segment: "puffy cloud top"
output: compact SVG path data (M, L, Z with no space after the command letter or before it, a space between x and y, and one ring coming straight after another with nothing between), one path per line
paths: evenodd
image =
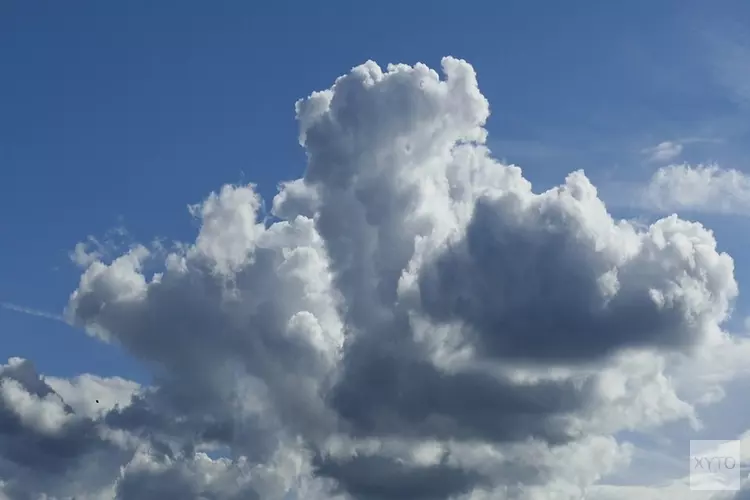
M704 212L746 216L750 215L750 178L742 172L734 169L722 169L716 164L692 166L685 164L677 164L659 168L653 175L649 182L639 194L643 205L659 210L690 210Z

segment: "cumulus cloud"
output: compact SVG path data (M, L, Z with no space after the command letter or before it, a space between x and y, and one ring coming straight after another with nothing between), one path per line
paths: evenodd
M641 202L647 207L662 211L694 210L704 212L745 216L750 215L750 178L743 172L733 169L723 169L717 165L700 165L694 166L683 164L663 167L656 171L640 194Z
M688 377L712 387L738 374L730 365L718 383L706 367L731 345L743 342L721 330L738 292L731 256L718 251L710 230L672 215L645 228L612 217L583 172L572 172L559 187L536 193L519 168L496 161L485 144L489 104L479 91L474 69L464 61L446 57L442 62L443 78L425 65L359 65L328 88L296 103L296 111L308 163L302 178L282 183L273 202L273 222L260 217L261 201L253 185L225 186L189 210L201 222L196 241L167 252L161 245L136 245L111 258L82 246L75 252L84 271L65 312L69 320L102 341L116 344L153 370L154 384L146 389L119 379L11 379L2 393L12 439L31 445L34 455L13 456L18 447L0 444L0 455L17 469L0 469L6 492L20 499L21 478L42 477L25 488L57 498L182 499L505 499L524 500L579 499L632 457L633 446L617 438L618 431L650 429L682 419L699 426L698 406L711 402L686 389ZM85 400L101 393L99 410ZM42 450L43 437L57 441Z
M4 493L13 499L38 498L46 494L56 498L68 498L86 494L94 497L111 486L113 478L118 474L120 465L128 458L128 450L93 419L74 411L64 400L36 371L29 361L13 357L8 364L0 366L0 476Z

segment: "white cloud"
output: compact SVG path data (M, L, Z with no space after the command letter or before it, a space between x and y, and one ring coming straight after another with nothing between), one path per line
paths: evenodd
M698 165L694 166L683 164L663 167L656 171L648 183L640 192L640 201L646 207L661 211L673 211L690 210L703 212L750 216L750 177L741 171L721 168L717 165Z
M680 157L684 153L687 146L695 144L720 144L725 141L721 138L716 137L694 136L689 136L672 140L664 141L654 146L645 148L641 150L641 154L645 155L648 161L654 163L672 163Z
M3 494L11 498L113 498L105 493L111 489L122 464L127 462L132 454L125 441L117 440L102 422L76 412L37 373L30 362L13 357L7 365L0 365L0 473ZM67 392L72 399L86 397Z
M129 406L132 397L140 390L140 385L132 381L116 377L106 378L88 374L84 374L69 379L54 377L46 377L45 381L76 414L92 417L111 410L117 405L122 406Z
M18 381L11 379L4 379L0 385L0 397L3 401L3 405L11 409L24 425L28 425L41 434L57 434L72 416L65 411L63 400L51 393L44 396L30 394Z
M65 320L62 315L51 313L37 309L6 302L0 303L0 308L11 311L32 316L54 320L64 322Z
M649 161L656 162L669 162L680 156L684 147L682 143L673 141L664 141L652 147L642 150L643 154L647 155Z
M167 253L162 246L133 245L120 256L77 252L85 269L68 305L67 317L97 338L116 344L154 370L154 387L144 388L123 380L83 376L69 381L39 377L25 361L6 374L19 397L1 400L0 415L16 415L7 428L0 427L0 476L10 497L35 496L132 499L171 498L355 499L577 500L632 458L633 446L616 438L620 430L647 431L677 420L699 425L699 408L718 399L690 389L701 385L716 392L744 369L732 359L718 375L712 360L729 358L726 345L745 343L721 331L738 291L731 256L718 252L713 234L703 226L671 216L646 227L614 219L583 172L572 172L561 186L535 193L520 168L495 161L485 146L489 102L480 93L472 66L448 57L442 61L444 79L424 65L380 67L370 61L296 104L301 142L309 159L303 178L281 184L273 204L274 224L264 224L259 214L260 199L253 185L224 187L189 210L202 224L195 241ZM57 413L49 412L58 441L39 444L41 401L57 401ZM212 458L201 452L213 448L227 449L226 457ZM33 447L33 457L12 454L21 445ZM89 404L91 396L101 400L101 409Z
M740 491L706 491L694 490L690 488L690 477L686 472L659 484L643 485L594 485L589 491L589 499L594 500L629 500L635 498L646 500L680 499L689 500L747 500L750 496L750 482L747 475L748 464L750 464L750 432L746 432L741 435L732 437L740 441L741 459L740 465L744 471L743 481ZM689 472L689 457L686 455L681 457L684 471Z

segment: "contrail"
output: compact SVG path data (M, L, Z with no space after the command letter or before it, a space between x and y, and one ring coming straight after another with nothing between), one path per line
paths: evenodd
M0 308L15 312L33 316L38 317L49 319L60 322L67 323L65 319L62 315L50 313L48 312L32 308L22 306L6 302L0 302Z

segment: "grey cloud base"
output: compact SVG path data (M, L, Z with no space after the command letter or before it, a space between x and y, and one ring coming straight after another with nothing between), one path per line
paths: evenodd
M612 218L583 172L573 172L559 188L536 194L518 167L498 163L484 145L489 105L480 92L473 68L463 60L443 59L444 79L422 64L379 67L370 61L296 104L301 143L309 158L304 177L281 185L273 204L274 223L259 218L261 201L252 186L226 186L190 210L202 223L196 241L172 249L136 246L119 256L78 259L87 266L66 311L71 321L99 339L116 344L154 369L157 386L130 391L133 397L95 414L67 406L38 377L24 383L1 382L0 433L36 443L27 456L18 456L16 444L2 439L0 474L6 494L13 499L45 492L50 498L205 499L576 499L617 465L627 462L631 446L618 441L614 434L694 417L697 404L671 383L671 368L689 364L694 351L706 352L733 340L721 327L738 292L731 256L718 252L711 231L671 216L644 228ZM56 437L48 443L39 439L51 424ZM40 480L16 482L20 469Z

